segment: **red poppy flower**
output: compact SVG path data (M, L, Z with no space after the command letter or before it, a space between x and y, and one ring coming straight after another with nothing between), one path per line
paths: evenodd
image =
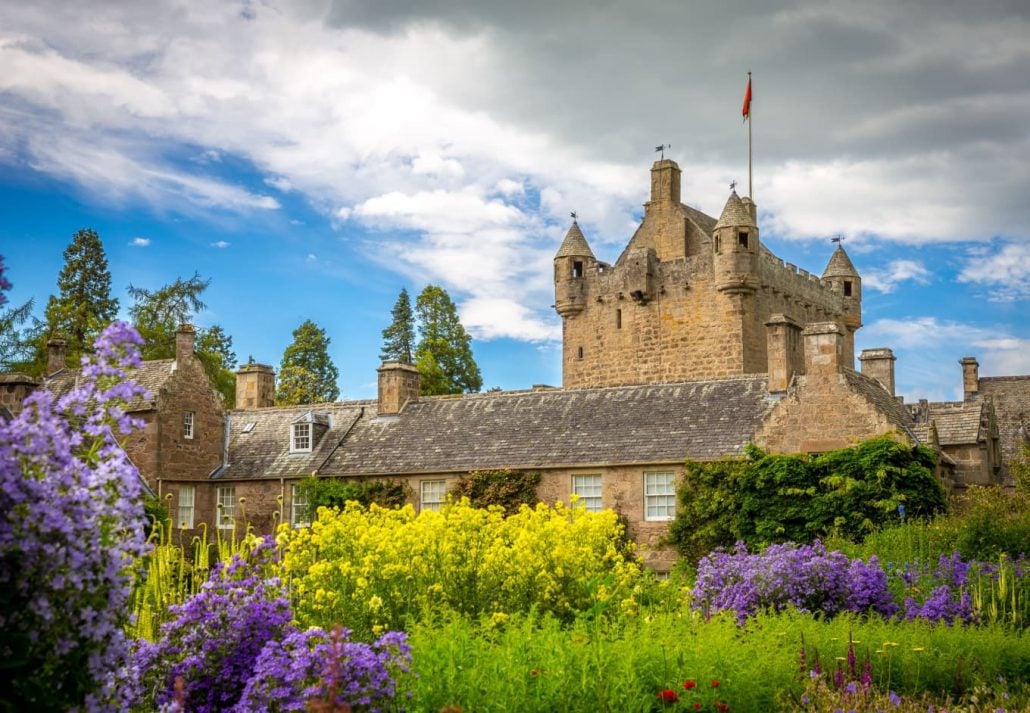
M729 709L729 705L725 703L719 701L715 701L714 704L716 708L719 713L726 713Z
M683 688L687 690L695 689L696 685L696 681L692 680L688 680L683 682Z
M699 712L702 708L702 704L696 701L693 705L693 709Z
M720 684L718 680L714 679L711 682L711 686L714 687L718 687Z
M657 697L663 702L668 703L672 703L677 702L679 698L675 691L669 689L665 689L657 693Z

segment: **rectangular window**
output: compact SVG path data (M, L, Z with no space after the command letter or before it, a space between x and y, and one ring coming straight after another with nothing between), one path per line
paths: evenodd
M183 485L179 487L178 498L177 526L191 530L194 526L195 487L190 485Z
M621 330L622 326L622 310L617 308L616 313L616 328Z
M584 348L580 345L577 350L577 359L583 359L584 357Z
M297 484L293 484L291 490L291 525L294 527L305 527L310 525L310 518L308 512L308 501L303 493Z
M645 494L645 521L665 521L672 520L675 515L676 500L675 493L675 474L671 472L648 472L644 474Z
M848 297L852 296L852 282L847 280L843 281L843 292L844 296Z
M217 505L216 509L217 527L222 530L232 530L234 527L234 512L236 499L234 486L225 486L217 488Z
M441 507L446 501L446 484L444 480L421 481L421 491L420 510L426 510L439 511Z
M572 278L579 278L583 276L583 262L579 261L574 261L572 267Z
M185 439L192 439L194 436L194 412L190 411L186 411L184 417L184 429L183 434Z
M296 452L311 452L311 424L306 423L293 424L292 440L291 445L291 451Z
M714 241L715 247L715 251L716 253L720 253L721 249L720 238L719 236L715 236Z
M744 231L740 231L738 234L738 241L740 246L744 248L748 248L749 238L748 232Z
M572 478L572 493L579 497L579 502L583 504L589 512L600 512L602 508L601 481L602 477L599 475L574 475Z

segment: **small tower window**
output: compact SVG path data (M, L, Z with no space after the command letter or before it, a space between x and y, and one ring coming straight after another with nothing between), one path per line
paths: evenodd
M579 346L577 350L577 359L583 359L584 355L584 350L582 346Z
M749 246L749 233L746 231L739 231L737 235L738 239L739 246L747 249Z
M194 435L194 412L190 411L186 411L184 415L184 420L183 437L186 439L193 439Z
M617 308L615 318L616 326L617 330L622 328L622 310Z
M852 282L849 280L845 280L843 283L843 293L845 297L852 297Z
M716 254L721 252L721 243L719 235L715 236L715 241L714 245Z
M579 278L583 276L583 261L573 261L572 266L572 278Z

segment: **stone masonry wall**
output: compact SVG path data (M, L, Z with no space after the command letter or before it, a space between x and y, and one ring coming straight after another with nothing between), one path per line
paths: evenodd
M155 437L157 445L157 471L163 480L179 481L186 480L204 480L221 464L224 450L225 422L224 411L219 397L212 387L199 361L194 357L177 359L175 371L157 395L158 417ZM193 438L185 438L184 421L186 411L194 412Z

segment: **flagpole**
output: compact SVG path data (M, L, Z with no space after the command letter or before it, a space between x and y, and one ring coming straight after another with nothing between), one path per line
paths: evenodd
M748 157L749 197L754 203L753 193L752 170L752 121L753 121L751 104L749 101L748 110ZM751 73L749 70L748 75L748 91L751 92Z

